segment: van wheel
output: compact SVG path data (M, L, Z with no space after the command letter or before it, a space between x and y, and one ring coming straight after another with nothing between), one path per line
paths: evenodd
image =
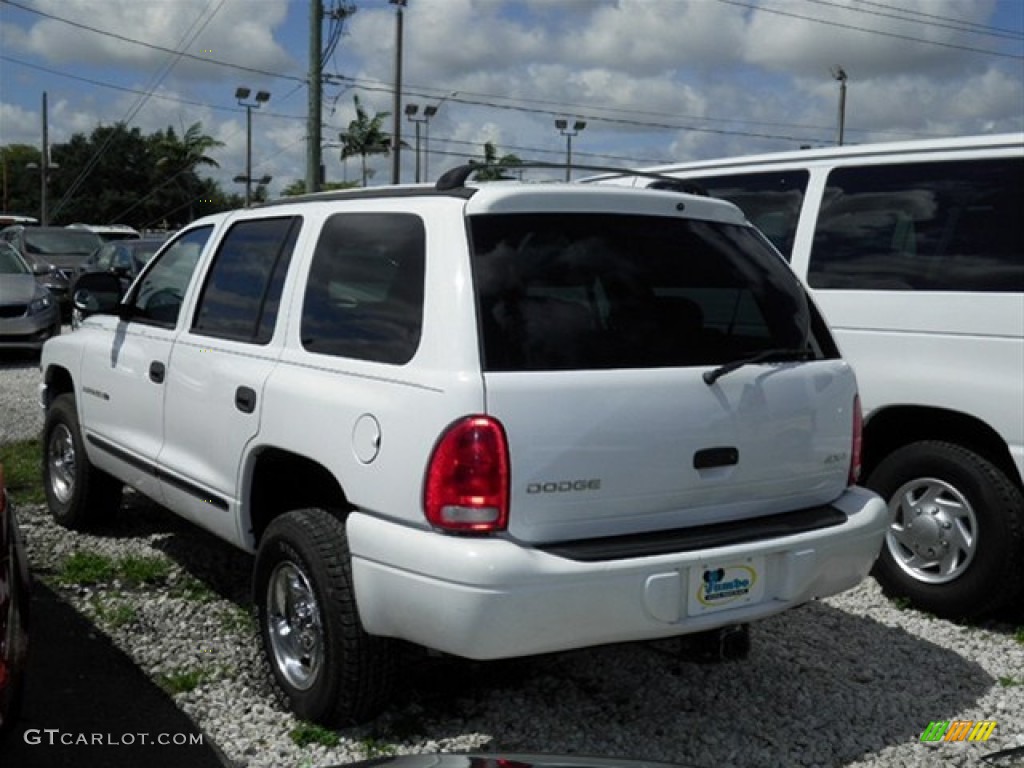
M275 679L288 700L289 706L299 717L328 726L348 725L370 719L388 704L394 680L394 656L391 640L368 635L361 626L352 585L350 559L343 521L323 509L304 509L283 514L269 525L260 544L254 570L254 595L264 649Z
M111 516L119 507L124 485L108 474L92 466L85 451L80 429L74 396L64 393L55 398L46 411L42 464L44 487L50 512L55 521L63 527L76 530L85 530L99 521Z
M869 476L866 485L886 499L892 520L873 574L887 596L906 598L917 608L948 619L977 619L1015 602L1024 589L1024 494L1000 469L978 454L955 444L924 440L904 447L887 456Z

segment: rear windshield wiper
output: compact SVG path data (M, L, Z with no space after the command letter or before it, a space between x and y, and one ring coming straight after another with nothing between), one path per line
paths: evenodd
M746 365L772 361L780 361L807 360L813 355L808 348L776 348L762 351L753 355L735 360L703 373L702 378L708 386L712 385L720 378Z

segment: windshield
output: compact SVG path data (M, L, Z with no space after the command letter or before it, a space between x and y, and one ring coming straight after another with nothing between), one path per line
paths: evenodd
M65 229L48 231L44 230L33 230L25 229L24 236L26 250L30 253L45 255L50 254L90 254L103 243L100 238L91 232Z
M476 285L485 369L495 371L628 368L718 365L773 349L808 348L811 313L805 294L792 272L754 229L744 226L655 216L560 214L490 214L471 218L474 281Z
M4 244L0 244L0 274L29 274L31 273L27 266L16 252L10 247Z

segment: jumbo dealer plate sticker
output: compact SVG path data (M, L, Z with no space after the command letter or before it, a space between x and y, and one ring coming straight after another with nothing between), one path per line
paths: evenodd
M758 602L762 599L765 591L764 574L764 557L755 557L729 563L707 563L690 569L689 584L688 615L693 616L728 609Z

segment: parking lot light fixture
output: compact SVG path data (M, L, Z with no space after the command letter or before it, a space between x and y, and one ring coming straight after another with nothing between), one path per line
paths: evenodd
M555 128L566 138L567 146L566 169L565 181L571 181L572 151L572 138L580 133L586 126L586 121L580 120L575 120L571 129L568 126L568 121L564 119L555 119Z
M247 127L246 142L246 170L244 176L236 176L233 181L245 184L245 207L249 206L251 202L252 173L251 162L252 136L251 130L252 126L252 108L258 108L269 100L272 95L267 91L261 90L257 91L252 101L248 100L252 92L248 87L240 86L235 90L235 97L238 103L246 108Z

